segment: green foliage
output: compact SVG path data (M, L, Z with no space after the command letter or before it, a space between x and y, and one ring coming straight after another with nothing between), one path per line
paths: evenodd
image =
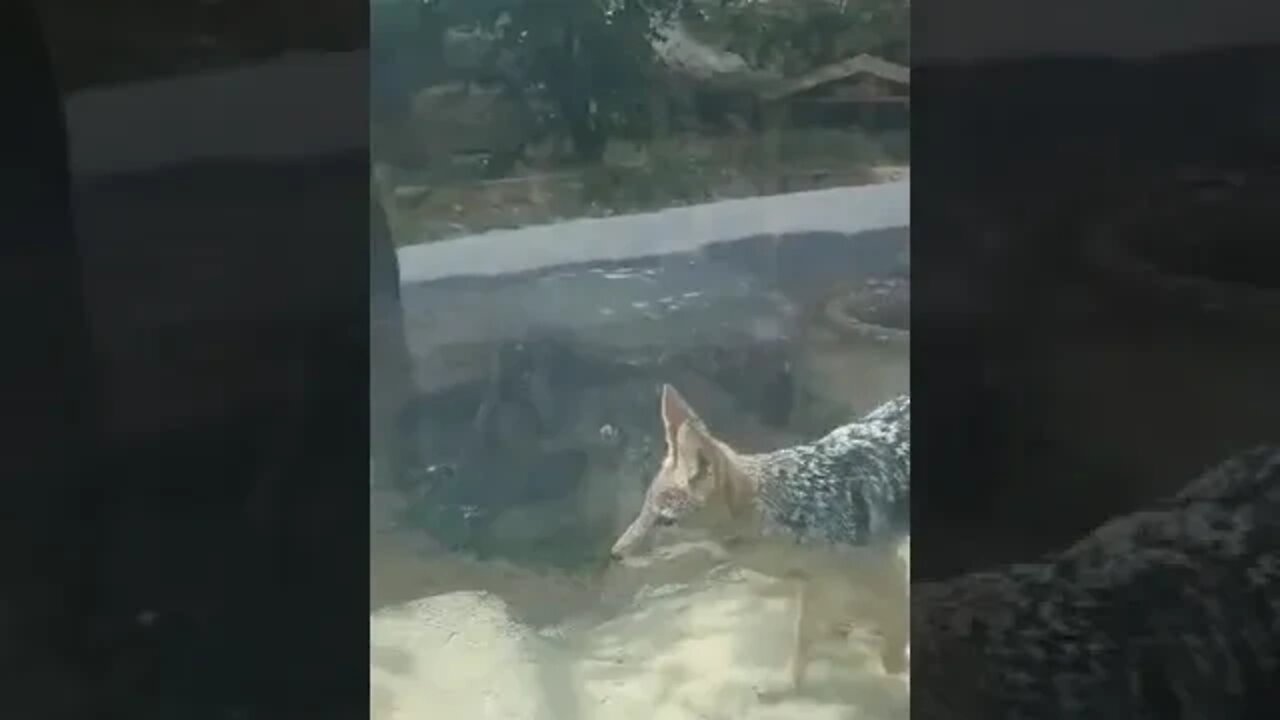
M908 0L778 0L766 3L749 0L372 0L375 50L391 42L398 47L400 82L406 94L431 83L462 81L502 85L525 110L532 137L549 133L572 139L576 156L588 164L599 162L610 138L644 139L651 138L651 93L665 92L667 83L652 43L659 27L678 16L692 33L745 58L750 65L792 75L862 52L905 63L908 55ZM680 178L684 172L662 173Z
M673 204L689 204L712 199L715 171L704 162L700 162L679 148L656 144L649 148L647 162L632 166L600 165L587 170L584 176L583 201L590 206L621 209L627 211L655 209Z
M857 129L842 130L813 128L780 133L778 156L810 162L818 158L828 163L837 160L851 160L861 165L874 165L884 163L889 159L879 139Z
M539 120L563 128L574 141L575 150L583 160L598 160L609 137L643 135L647 130L647 106L656 60L651 41L656 19L670 16L677 6L676 0L432 0L426 3L441 34L448 28L469 28L494 38L486 65L494 69L504 82L523 95L545 93L551 100Z

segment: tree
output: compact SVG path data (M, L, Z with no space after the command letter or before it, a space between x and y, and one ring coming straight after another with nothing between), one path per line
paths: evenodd
M487 33L494 39L486 66L495 72L496 78L523 95L544 94L552 101L542 120L561 126L572 139L577 156L584 161L599 160L610 136L644 133L648 119L646 108L657 60L651 41L660 24L676 11L680 0L429 0L425 3L439 23L432 32L461 28Z
M667 23L677 17L719 38L717 44L744 57L753 66L794 74L862 52L905 63L908 52L909 23L908 0L794 0L764 3L745 0L403 0L374 0L375 52L384 43L398 43L398 52L417 68L399 73L409 83L428 78L500 84L529 108L537 127L557 128L571 138L578 158L589 163L600 159L610 137L645 137L652 117L647 108L653 89L664 81L653 41ZM467 67L449 63L449 37L470 33ZM483 38L479 60L474 52L475 38Z

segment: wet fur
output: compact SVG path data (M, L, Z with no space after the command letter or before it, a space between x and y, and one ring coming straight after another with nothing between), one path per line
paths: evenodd
M915 586L912 591L913 661L913 717L1041 719L1087 717L1101 720L1155 718L1216 719L1273 716L1276 707L1280 638L1280 447L1246 451L1205 472L1177 495L1144 510L1107 523L1062 553L1037 562Z
M832 616L812 610L835 594L852 598L861 615L871 615L885 637L885 661L889 670L903 670L906 639L906 569L895 553L909 533L910 401L904 396L885 403L859 421L840 427L815 442L761 454L743 454L715 437L674 387L663 387L661 408L668 449L636 518L616 542L611 554L621 558L638 552L661 525L703 528L727 546L740 565L793 582L797 607L794 651L790 673L793 687L802 684L813 640L847 620L845 611ZM893 600L887 603L857 589L882 567L892 567ZM868 563L871 548L890 550ZM862 576L850 571L862 565Z

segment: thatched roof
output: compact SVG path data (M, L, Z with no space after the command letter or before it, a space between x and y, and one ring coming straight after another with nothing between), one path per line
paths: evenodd
M910 68L867 54L860 54L853 57L834 63L820 67L799 77L786 80L761 93L762 100L770 101L777 100L797 94L828 83L864 74L884 79L897 84L910 85Z

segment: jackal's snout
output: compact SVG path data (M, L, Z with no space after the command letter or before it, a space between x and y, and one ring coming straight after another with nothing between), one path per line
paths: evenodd
M653 512L645 506L617 539L610 550L610 557L614 560L621 560L632 555L643 546L648 539L656 523Z

